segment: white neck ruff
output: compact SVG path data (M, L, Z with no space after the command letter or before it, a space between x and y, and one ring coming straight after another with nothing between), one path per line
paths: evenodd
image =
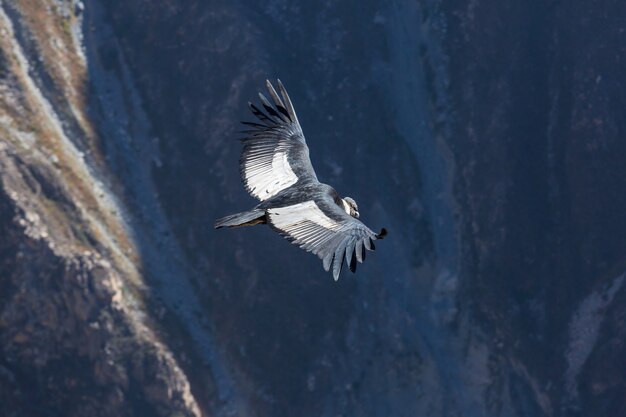
M342 202L345 212L349 215L351 215L351 209L349 204L343 199L342 198Z

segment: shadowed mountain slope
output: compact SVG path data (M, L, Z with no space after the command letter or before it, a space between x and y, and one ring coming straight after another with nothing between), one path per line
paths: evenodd
M625 88L626 6L611 0L601 7L580 1L516 5L493 1L362 2L99 0L0 1L0 416L469 416L574 416L626 414L625 346L626 198ZM283 80L298 112L318 178L357 200L362 219L374 228L387 226L390 233L355 276L345 271L336 284L321 268L318 259L288 244L264 226L214 232L213 219L252 206L238 173L240 120L251 120L246 104L269 77Z

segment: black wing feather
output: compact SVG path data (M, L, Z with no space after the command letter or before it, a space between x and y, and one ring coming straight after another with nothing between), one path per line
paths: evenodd
M240 170L246 190L253 196L261 200L265 200L299 181L306 180L310 182L317 182L317 177L310 161L308 148L301 127L296 119L294 109L283 85L278 85L283 97L281 98L268 80L268 90L274 102L274 107L265 95L259 93L259 98L263 106L263 110L253 103L248 103L252 113L258 118L259 122L241 122L250 128L242 132L248 136L241 140L245 144L240 158Z

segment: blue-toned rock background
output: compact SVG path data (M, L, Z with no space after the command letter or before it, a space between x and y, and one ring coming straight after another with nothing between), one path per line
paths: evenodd
M626 2L532 1L522 4L489 0L455 1L273 1L17 0L0 5L0 416L340 416L525 417L626 416L626 219ZM364 221L373 228L387 227L390 233L354 275L346 271L336 284L317 259L289 244L265 227L213 231L213 219L256 204L245 192L238 173L240 120L250 119L246 106L267 79L281 78L289 90L304 129L318 177L357 201Z

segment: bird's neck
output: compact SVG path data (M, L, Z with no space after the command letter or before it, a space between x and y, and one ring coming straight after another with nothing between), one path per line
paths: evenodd
M349 204L343 199L342 200L342 204L345 211L348 215L351 215L351 209Z

